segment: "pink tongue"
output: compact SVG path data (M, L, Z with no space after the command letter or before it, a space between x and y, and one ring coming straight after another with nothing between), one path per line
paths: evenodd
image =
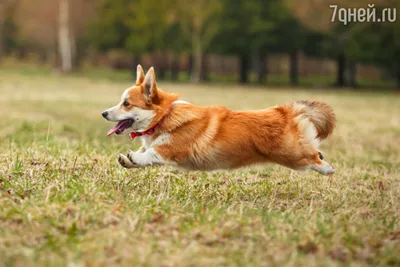
M127 125L128 123L129 125L129 120L121 120L123 121L119 121L113 128L108 131L107 136L109 136L115 133L122 128L123 129L125 129Z
M117 131L118 131L119 127L118 123L116 126L111 129L107 132L107 136L109 136L113 134Z

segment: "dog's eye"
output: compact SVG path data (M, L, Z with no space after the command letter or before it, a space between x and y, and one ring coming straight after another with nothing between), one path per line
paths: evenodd
M124 101L123 103L123 107L124 106L126 107L130 105L128 101Z

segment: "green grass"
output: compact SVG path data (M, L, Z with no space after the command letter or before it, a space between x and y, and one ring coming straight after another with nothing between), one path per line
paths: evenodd
M160 87L167 91L182 93L185 100L201 105L223 105L236 109L257 109L301 99L316 99L328 102L337 113L338 125L334 135L321 146L327 159L338 171L334 176L328 178L312 172L295 172L276 165L268 165L234 171L202 172L186 172L167 167L126 170L118 166L116 159L118 154L140 147L138 141L133 142L126 137L106 137L105 133L112 125L101 118L101 111L117 102L122 92L131 83L72 76L51 75L51 72L32 74L8 70L0 72L0 264L6 266L110 266L114 265L135 266L321 266L400 266L400 97L398 93L388 91L384 93L294 89L176 84L161 83Z

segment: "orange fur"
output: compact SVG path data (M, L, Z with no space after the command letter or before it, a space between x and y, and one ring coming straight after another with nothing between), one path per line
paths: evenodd
M159 124L159 126L151 137L152 142L161 135L166 133L170 135L169 142L153 147L166 163L171 163L189 169L203 170L226 169L231 169L259 163L272 162L294 169L304 169L311 166L322 166L323 162L320 158L318 148L319 142L331 134L335 125L335 117L331 108L326 104L315 101L302 101L257 111L233 111L221 106L215 107L202 107L189 104L172 104L180 96L159 90L154 82L153 94L147 99L144 95L144 85L140 84L130 90L128 99L131 105L152 111L155 115L150 127Z
M170 133L172 137L172 142L156 148L156 150L165 160L169 160L190 169L196 169L209 170L223 168L237 168L257 163L274 162L294 169L298 169L319 161L318 151L302 139L297 123L293 120L296 116L289 105L272 108L260 111L232 111L222 107L200 107L192 105L175 105L163 121L159 129L152 138L154 139L162 133Z

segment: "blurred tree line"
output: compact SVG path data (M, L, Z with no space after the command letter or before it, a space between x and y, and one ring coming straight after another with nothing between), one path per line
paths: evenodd
M51 61L64 72L76 70L84 59L91 59L94 55L117 49L131 55L131 65L136 66L141 60L142 54L151 53L153 62L161 79L169 72L172 80L178 79L180 57L185 54L189 59L189 69L191 80L197 82L208 79L207 57L210 53L237 57L239 61L239 82L246 84L253 69L258 82L263 84L268 81L268 61L271 56L279 54L289 55L289 80L292 86L299 84L299 52L308 56L331 59L336 62L336 86L357 86L357 63L367 63L376 65L385 70L388 76L395 79L400 89L400 23L378 23L370 22L342 24L339 20L331 22L332 12L330 5L335 4L342 8L355 7L367 8L372 1L359 0L349 1L305 0L301 1L291 0L103 0L0 0L0 65L3 55L15 54L22 59L27 52L36 52L44 62ZM386 7L396 8L400 13L400 0L376 0L373 5L377 12ZM166 64L164 59L166 52L173 57L172 64Z

